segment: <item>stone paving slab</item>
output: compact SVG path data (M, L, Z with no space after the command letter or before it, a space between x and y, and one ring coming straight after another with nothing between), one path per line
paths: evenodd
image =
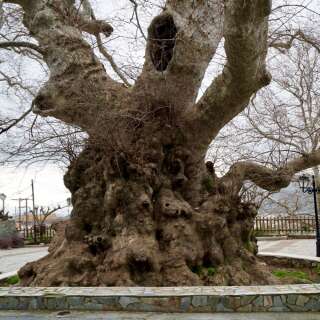
M219 313L213 314L182 314L154 313L127 313L93 312L72 312L71 314L63 316L58 316L57 313L23 312L0 312L0 320L13 320L17 319L30 320L44 320L63 319L76 320L80 319L85 320L282 320L286 319L295 320L320 320L320 314L316 313L274 313L270 314L264 313L240 313L236 314L232 313L226 314Z
M267 241L258 241L258 252L261 253L267 253L267 252L284 255L291 254L299 256L312 257L316 257L316 239L287 239L289 240Z
M229 312L305 312L320 311L320 284L303 284L301 285L266 286L220 287L150 287L146 288L138 287L55 287L48 288L32 287L6 287L0 288L0 310L71 310L114 311L151 312L178 312L182 313Z
M35 247L30 247L18 248L14 249L0 250L0 272L3 273L11 272L13 270L17 270L24 266L26 263L34 261L39 259L43 257L48 254L48 247L44 246L39 246Z
M131 297L167 297L176 296L180 297L191 296L239 296L266 295L289 294L320 294L320 284L291 284L293 285L239 286L212 286L190 287L0 287L0 296L26 297L33 296L81 296L104 297L120 297L124 296Z

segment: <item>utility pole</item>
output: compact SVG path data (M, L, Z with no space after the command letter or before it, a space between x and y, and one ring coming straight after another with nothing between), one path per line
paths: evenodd
M21 220L21 199L18 199L19 203L19 229L21 230L22 221Z
M33 180L31 180L32 196L32 211L34 215L36 214L35 209L35 201L34 188L34 184Z
M30 199L24 199L25 201L25 220L26 230L27 238L29 234L27 233L29 233L28 230L28 200Z
M34 187L34 183L32 178L31 182L32 194L32 210L33 222L33 226L34 232L33 230L34 236L34 242L37 243L36 234L36 218L37 212L35 210L35 202Z
M27 227L27 223L28 219L27 217L27 213L28 205L27 207L28 201L28 200L32 200L28 198L19 198L17 199L13 199L11 200L18 201L19 203L19 228L21 231L22 221L22 201L25 201L26 213L25 211L26 217L26 229Z

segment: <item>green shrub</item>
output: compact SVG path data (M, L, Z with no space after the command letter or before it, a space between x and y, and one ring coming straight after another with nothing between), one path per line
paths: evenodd
M310 280L306 272L300 271L293 271L282 269L278 269L280 270L273 270L272 273L277 277L281 279L284 278L288 277L293 278L304 280Z
M6 280L6 285L12 285L17 284L20 280L18 275L13 275L15 276L12 276L7 279Z
M195 266L191 268L191 271L199 276L206 276L210 277L215 275L216 271L217 271L216 268L212 267L206 267L208 268L201 266Z
M217 269L213 267L209 267L208 269L207 267L207 273L209 277L214 276L217 270L215 270Z

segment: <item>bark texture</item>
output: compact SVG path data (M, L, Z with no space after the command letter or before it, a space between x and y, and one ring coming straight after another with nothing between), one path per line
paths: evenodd
M73 0L4 0L22 5L25 12L24 23L39 44L39 48L51 72L50 79L34 101L34 112L44 116L51 116L82 127L89 135L87 147L71 165L65 177L65 183L72 193L73 212L70 221L65 228L61 227L47 257L25 266L19 273L22 285L50 286L71 285L105 285L109 286L130 285L159 286L215 284L265 284L276 282L263 263L256 258L257 246L252 232L256 208L240 200L238 193L244 181L249 179L270 190L278 189L288 184L293 174L320 161L318 153L295 160L277 172L249 163L237 163L224 178L217 178L212 163L203 164L207 146L223 126L245 108L252 94L270 82L270 76L266 70L268 20L271 4L269 0L226 0L204 1L168 0L164 11L153 20L149 27L145 63L141 74L134 86L129 88L111 79L83 37L82 31L107 36L112 32L112 27L105 22L93 19L75 8ZM199 102L195 102L204 74L223 36L228 61L221 75L214 80Z
M193 166L192 158L189 152L180 145L175 143L165 144L153 136L151 144L145 156L149 157L145 163L136 163L122 154L107 156L99 150L88 147L71 167L65 178L65 184L73 193L73 214L70 222L60 236L60 241L56 239L48 256L35 263L30 263L19 272L23 285L50 286L70 285L143 286L205 285L214 284L234 285L238 284L273 283L273 277L265 271L265 265L256 258L257 247L252 232L253 223L256 212L255 207L240 202L238 196L232 197L227 192L210 190L210 177L203 179L203 193L211 192L211 196L198 208L192 207L185 199L183 188L188 176L189 166ZM150 143L146 138L144 144Z

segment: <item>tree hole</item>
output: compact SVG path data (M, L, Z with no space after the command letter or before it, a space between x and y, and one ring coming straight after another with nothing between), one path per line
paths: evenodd
M91 233L92 229L92 225L88 223L85 223L83 227L84 231L87 233Z
M151 59L157 71L165 71L168 65L172 58L173 54L173 50L175 45L175 41L177 30L173 19L171 15L167 14L162 14L154 19L149 28L150 53Z

